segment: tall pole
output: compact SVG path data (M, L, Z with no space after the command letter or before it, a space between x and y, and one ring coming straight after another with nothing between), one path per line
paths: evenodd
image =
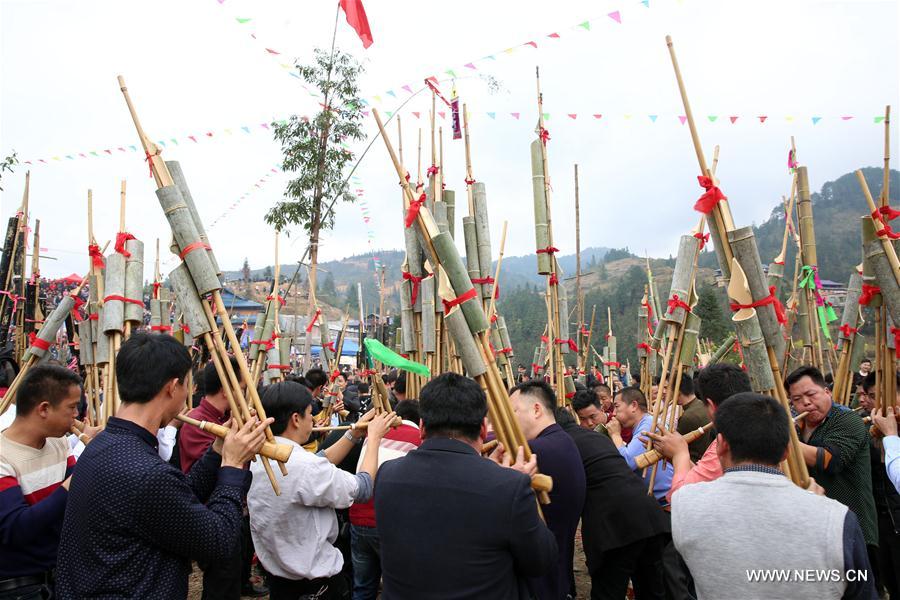
M576 290L577 312L577 332L576 337L582 345L585 341L579 338L583 337L581 333L585 326L584 301L581 285L581 273L580 218L580 205L578 169L577 162L574 166L575 196L575 222L576 256ZM582 353L578 352L578 360L577 369L579 374L586 369L582 359Z

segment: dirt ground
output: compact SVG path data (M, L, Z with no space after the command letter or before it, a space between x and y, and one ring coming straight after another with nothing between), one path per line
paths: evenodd
M585 599L589 598L590 592L590 581L585 563L585 559L582 544L580 527L576 534L574 569L575 580L578 593L577 599ZM202 591L202 571L195 565L194 570L190 577L189 586L188 600L200 600ZM264 599L269 598L266 595Z

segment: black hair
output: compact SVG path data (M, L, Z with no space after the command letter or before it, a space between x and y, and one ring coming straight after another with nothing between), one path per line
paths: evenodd
M592 391L576 391L575 396L573 397L571 402L573 410L577 411L582 410L590 406L594 406L599 409L602 409L599 399L596 396Z
M321 387L327 384L328 380L328 376L324 370L320 368L312 368L308 370L304 376L304 384L311 390Z
M654 376L652 380L652 385L656 385L658 386L660 384L661 380L660 376Z
M877 377L875 372L869 372L865 377L860 384L864 391L868 394L875 386L877 382Z
M284 381L267 386L261 399L263 406L268 417L274 418L274 422L270 425L273 435L281 435L286 429L292 415L296 413L305 416L307 408L313 405L313 397L309 388L299 383L291 381Z
M383 381L387 384L396 382L397 378L397 370L392 370L387 373L383 375Z
M556 407L554 411L554 416L556 421L558 425L562 426L576 423L575 419L571 413L564 407Z
M774 398L753 392L742 392L734 395L718 406L715 415L715 429L727 441L731 451L732 463L749 462L773 466L777 465L781 462L789 441L789 429L792 425L786 411Z
M812 366L801 366L789 374L784 381L784 389L789 393L790 387L798 382L805 377L809 377L814 384L824 388L828 386L820 370Z
M638 387L630 386L622 389L617 395L617 396L621 397L623 403L627 406L634 402L637 402L639 408L644 412L648 412L648 407L647 400L643 392Z
M485 393L475 381L458 374L448 372L435 377L422 388L420 396L421 419L425 427L425 437L446 437L459 436L474 442L479 436L483 421L487 413L487 406Z
M868 358L863 358L860 362L859 364L866 363L872 364L872 360Z
M131 403L144 404L150 402L170 380L176 379L183 383L191 367L191 359L187 349L172 336L158 334L136 333L124 342L116 358L116 372L119 394L123 403Z
M45 401L55 408L69 395L71 386L76 386L81 390L82 380L76 373L60 366L43 364L32 367L24 376L16 394L16 403L17 415L26 415L32 412L40 403Z
M605 392L605 395L612 396L612 391L610 387L605 384L599 383L594 385L592 389L595 394L599 392Z
M223 383L220 379L214 363L211 360L204 368L202 372L202 387L204 395L212 396L218 394L223 389ZM233 356L228 356L233 371L238 374L239 370L237 359Z
M393 387L394 392L398 394L404 394L405 396L407 384L406 372L402 370L398 375L395 383Z
M370 385L366 382L362 381L357 384L357 390L359 395L370 394Z
M684 396L690 396L695 394L695 390L694 381L692 377L687 373L683 373L682 376L679 387L679 393Z
M418 424L421 419L419 401L414 399L409 399L398 402L394 408L394 412L402 419Z
M545 410L552 414L557 405L556 400L555 393L548 383L540 380L533 380L521 383L510 389L509 394L511 395L516 392L526 396L532 396L539 400Z
M705 404L707 400L717 407L734 394L752 391L751 383L748 374L736 365L728 363L718 363L706 367L699 372L694 380L696 394Z
M582 390L586 390L587 388L588 387L576 379L573 383L575 384L575 390L576 392L580 392Z

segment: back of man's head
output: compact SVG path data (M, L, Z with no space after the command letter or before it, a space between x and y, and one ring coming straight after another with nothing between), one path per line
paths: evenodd
M717 407L734 394L753 391L748 374L739 367L728 363L717 363L706 367L699 372L694 380L696 395L705 402L709 400Z
M607 385L601 383L594 386L593 391L598 399L602 397L612 397L612 392L611 388Z
M156 334L136 333L124 342L116 358L116 377L120 396L123 403L145 404L153 400L166 384L175 379L183 382L191 367L190 355L185 347L172 336Z
M323 369L317 368L312 368L308 370L304 376L305 384L310 390L314 390L325 385L328 381L328 376Z
M554 411L554 417L557 424L563 427L569 425L576 424L576 421L572 414L564 407L556 407Z
M594 406L598 409L602 408L599 400L595 394L591 391L577 391L571 401L573 410L578 411L582 410L590 406Z
M533 380L518 384L512 388L509 393L511 397L515 393L537 401L543 408L545 415L553 418L554 412L557 404L554 389L547 383L540 380Z
M63 367L43 364L32 367L23 377L16 394L16 416L25 416L29 414L42 402L48 402L51 406L55 407L68 397L73 386L80 388L82 384L81 378L73 372Z
M267 386L262 395L261 400L267 416L275 419L270 427L274 435L282 435L287 428L292 415L297 413L305 417L306 409L314 403L311 391L307 386L293 381L284 381Z
M407 378L406 377L406 372L402 371L398 376L394 385L393 389L396 394L405 395L406 391Z
M460 437L472 442L478 439L487 410L486 397L480 386L473 380L458 374L448 372L435 377L423 387L420 393L420 405L421 419L425 429L422 436L426 438L441 437Z
M734 395L718 406L715 416L715 429L729 445L732 464L749 463L777 466L783 458L789 442L789 429L792 425L783 407L774 398L753 392L745 392Z
M680 395L688 397L695 395L695 387L693 378L687 373L683 373L682 376L679 387L679 391Z
M210 396L214 396L220 393L223 387L223 383L220 379L214 363L211 360L204 368L202 372L202 388L204 395ZM234 356L230 356L229 359L232 369L235 373L239 372L238 362Z
M394 408L394 412L402 419L414 423L418 425L421 418L419 401L414 399L408 399L398 402Z

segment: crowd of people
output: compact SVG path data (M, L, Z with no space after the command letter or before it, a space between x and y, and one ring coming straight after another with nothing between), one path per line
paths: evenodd
M194 562L203 572L203 599L269 595L273 599L571 598L624 599L631 586L635 598L900 598L900 445L895 414L874 409L874 375L867 372L857 380L857 410L835 403L822 373L806 366L784 379L797 424L774 398L752 392L748 375L734 364L714 364L682 378L675 401L681 416L673 432L653 428L653 403L666 387L647 398L628 372L606 380L594 373L562 409L551 386L541 378L519 377L509 396L512 413L531 449L495 447L485 394L476 381L450 372L433 377L415 398L407 398L405 373L385 372L391 411L374 411L369 386L353 368L329 375L319 367L258 389L268 418L247 420L241 427L231 417L226 392L212 364L194 374L197 390L187 389L191 362L187 349L170 336L135 333L122 345L115 368L122 406L103 428L87 425L80 436L68 435L85 402L79 375L57 365L39 365L29 370L17 392L15 420L0 434L0 598L185 598ZM274 492L259 454L268 426L276 443L292 448L284 474L274 468L279 494ZM795 485L781 471L794 426L811 479L807 490ZM193 393L192 417L230 428L224 439L175 419ZM576 589L574 559L579 527L591 589ZM532 488L538 472L553 478L549 504L539 504ZM641 460L650 447L663 459L644 470ZM351 428L318 432L322 426L348 424ZM689 442L684 436L699 429L704 433ZM262 579L250 576L255 562Z

